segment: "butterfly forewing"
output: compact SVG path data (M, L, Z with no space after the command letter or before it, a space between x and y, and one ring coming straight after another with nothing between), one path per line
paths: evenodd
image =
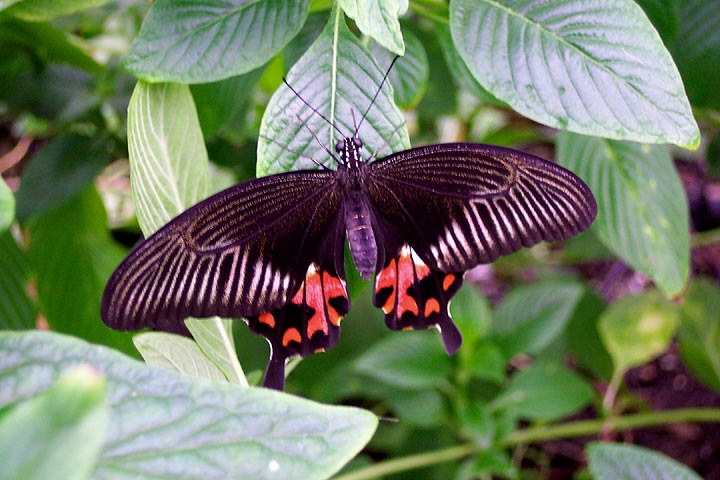
M596 214L597 206L590 190L578 177L562 167L534 156L501 147L473 144L443 144L410 149L390 156L371 164L368 176L368 192L379 213L386 223L394 225L398 232L431 268L444 272L462 272L479 264L491 262L501 256L543 241L554 241L570 237L589 227Z
M105 323L115 329L134 330L147 327L171 331L184 331L183 318L218 316L239 318L259 314L284 306L298 289L311 262L316 260L329 230L335 223L342 196L336 185L334 172L304 171L270 176L243 183L219 193L191 208L170 222L137 247L121 264L113 274L105 290L101 314Z

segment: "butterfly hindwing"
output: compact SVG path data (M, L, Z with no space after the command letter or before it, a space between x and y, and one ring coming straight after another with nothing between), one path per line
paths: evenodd
M300 287L288 303L279 308L248 317L248 324L251 331L265 337L271 345L271 353L263 382L264 386L281 390L284 386L284 367L287 359L298 355L304 357L332 348L337 342L340 332L340 322L349 310L350 304L346 285L343 262L345 232L339 214L316 251L316 256L308 268Z
M368 192L377 210L386 222L395 226L400 236L407 241L424 261L437 270L445 272L462 272L479 264L491 262L522 247L529 247L541 241L553 241L571 237L588 227L596 215L597 205L588 187L576 176L562 167L534 156L506 148L474 144L443 144L415 148L394 154L371 164L368 176Z
M451 318L448 310L450 300L462 284L462 272L442 272L428 266L407 243L389 242L385 245L385 262L376 274L373 301L375 306L381 308L385 316L386 325L392 330L425 329L436 326L440 331L447 354L455 353L462 343L460 333Z

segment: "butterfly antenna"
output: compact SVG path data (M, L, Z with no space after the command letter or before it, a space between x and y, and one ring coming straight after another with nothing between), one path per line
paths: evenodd
M364 121L367 115L374 104L395 63L399 59L399 55L396 55L392 61L385 74L376 92L366 110L361 118L360 122L355 128L354 136L356 137L359 131L360 127Z
M307 159L313 162L313 163L326 170L331 170L330 168L320 162L310 155L304 154L298 151L293 150L277 141L265 135L259 135L259 137L264 139L279 146L285 150L299 157Z
M326 122L344 139L345 136L336 125L314 107L309 104L288 82L283 76L283 81L288 88L293 92L296 97L302 101L302 103Z
M305 121L304 122L298 113L297 117L299 121L300 121L304 128L306 128L320 146L339 164L341 163L334 153L322 142L314 131L307 125ZM330 169L326 166L318 162L314 159L312 159L315 163L322 166L326 169Z

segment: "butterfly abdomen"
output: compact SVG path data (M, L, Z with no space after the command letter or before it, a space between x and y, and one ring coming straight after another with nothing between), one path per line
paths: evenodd
M357 269L360 274L362 279L369 280L376 267L377 261L377 245L371 221L371 212L365 196L358 192L350 191L345 198L345 223L347 236L352 257Z

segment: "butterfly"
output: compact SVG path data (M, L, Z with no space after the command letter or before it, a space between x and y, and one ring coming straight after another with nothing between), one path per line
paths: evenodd
M345 241L361 278L369 280L374 273L373 304L384 312L386 326L394 330L437 328L448 355L458 351L462 336L450 317L449 302L462 285L464 272L527 246L569 238L586 229L596 217L597 204L588 186L570 171L538 157L500 146L465 143L427 145L401 151L380 159L364 159L358 128L335 144L336 169L290 171L246 181L211 196L177 216L136 247L111 275L102 298L101 317L109 327L120 330L153 329L187 334L183 321L188 317L245 318L251 331L266 338L272 348L262 385L283 390L286 360L297 355L304 357L332 348L339 339L340 323L351 307L344 267Z

